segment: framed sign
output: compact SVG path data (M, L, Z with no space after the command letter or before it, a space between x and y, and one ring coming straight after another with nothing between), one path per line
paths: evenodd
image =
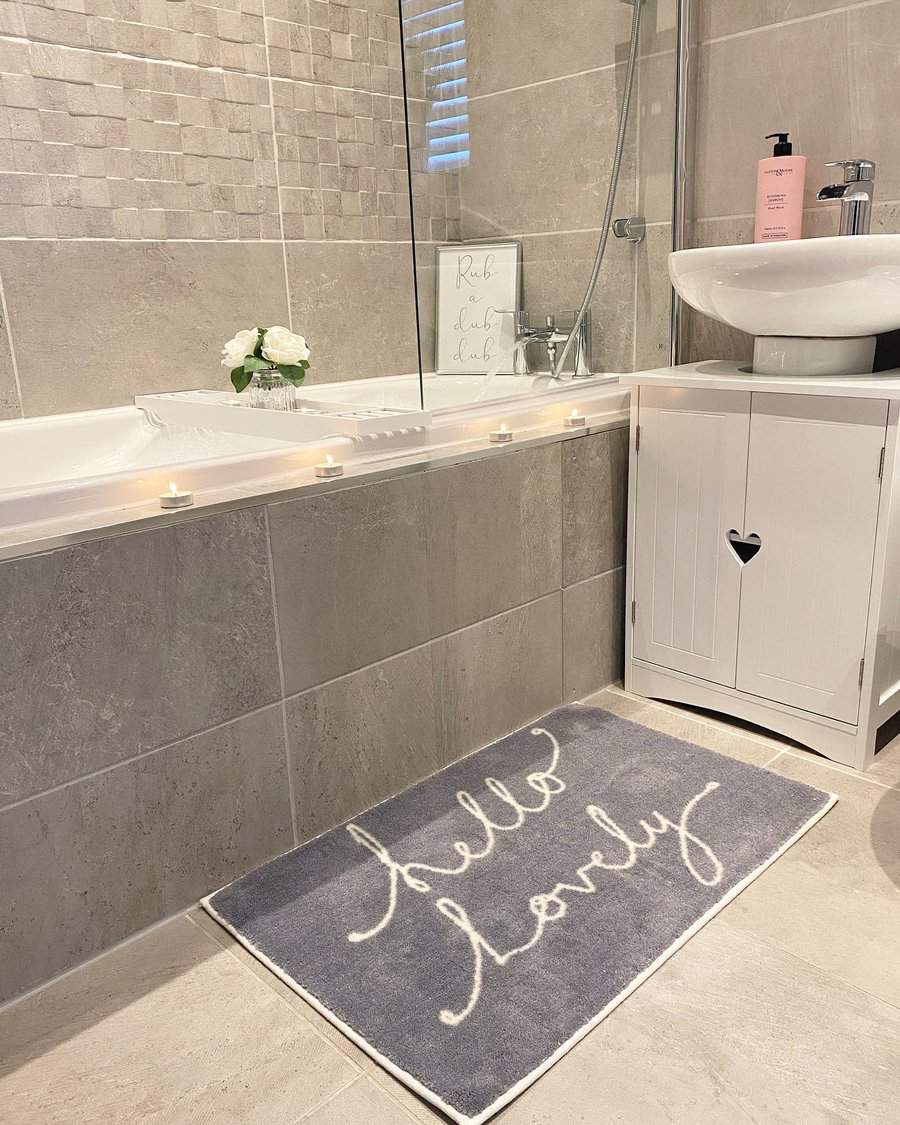
M515 240L495 243L460 243L436 247L436 302L435 371L441 374L484 374L496 372L512 373L515 343L515 310L520 307L521 271L521 244Z

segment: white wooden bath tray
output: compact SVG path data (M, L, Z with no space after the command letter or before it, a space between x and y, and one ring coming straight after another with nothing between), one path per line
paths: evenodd
M322 401L297 395L295 411L289 412L250 408L248 398L230 392L198 390L163 394L135 396L135 404L163 423L184 427L227 431L300 443L336 435L355 437L384 436L402 438L431 424L431 415L429 411Z

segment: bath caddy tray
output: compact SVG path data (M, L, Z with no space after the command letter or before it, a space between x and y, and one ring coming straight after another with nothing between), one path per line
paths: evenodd
M323 401L297 394L295 411L287 412L250 408L248 398L227 392L198 390L193 391L137 396L134 404L164 424L230 432L300 443L337 435L363 438L373 436L398 438L431 425L431 412Z

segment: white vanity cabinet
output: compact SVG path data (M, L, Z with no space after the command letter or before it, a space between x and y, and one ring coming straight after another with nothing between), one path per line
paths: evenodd
M723 363L693 365L624 377L632 386L626 687L639 694L688 703L731 714L789 736L841 762L864 769L874 755L877 729L900 708L900 468L897 453L900 378L872 376L862 380L752 378Z

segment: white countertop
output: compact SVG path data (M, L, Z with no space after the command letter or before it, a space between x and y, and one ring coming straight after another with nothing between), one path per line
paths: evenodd
M656 369L622 375L620 380L623 385L653 385L688 388L697 388L846 397L886 399L900 399L900 369L883 373L858 376L819 376L811 377L754 375L742 370L734 362L715 360Z

